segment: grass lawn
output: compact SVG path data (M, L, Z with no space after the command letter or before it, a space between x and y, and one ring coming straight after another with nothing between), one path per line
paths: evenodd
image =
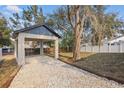
M124 53L95 53L97 54L93 53L95 54L91 53L81 53L81 59L75 62L76 63L71 62L72 58L72 53L60 53L60 60L61 60L65 62L69 63L77 67L88 71L101 76L105 77L109 79L111 79L124 84Z
M10 83L16 74L20 67L18 67L18 66L15 59L13 55L6 55L8 56L4 56L1 60L0 58L0 87L8 87Z

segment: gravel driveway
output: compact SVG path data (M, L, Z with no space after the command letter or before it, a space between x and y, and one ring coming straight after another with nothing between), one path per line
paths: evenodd
M113 81L107 80L109 79L102 78L93 74L87 72L69 65L62 62L58 60L56 60L50 57L46 56L34 56L36 57L32 57L26 58L26 62L27 62L20 70L16 76L13 80L10 86L11 87L20 87L18 88L27 87L29 88L34 87L32 88L40 87L44 88L51 87L49 88L55 87L59 87L57 88L64 87L62 88L71 87L75 88L82 87L124 87L124 85L121 85Z

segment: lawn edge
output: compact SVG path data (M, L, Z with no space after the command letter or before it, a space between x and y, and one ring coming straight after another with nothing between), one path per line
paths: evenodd
M124 81L119 80L114 78L102 75L98 73L94 72L90 70L85 69L87 68L82 68L73 64L72 62L72 64L69 62L63 60L59 58L57 59L65 63L75 67L82 70L86 71L90 73L98 76L103 78L117 82L117 83L122 85L123 83L124 85Z

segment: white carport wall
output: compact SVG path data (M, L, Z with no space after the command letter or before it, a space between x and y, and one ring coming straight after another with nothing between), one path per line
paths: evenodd
M18 64L19 65L24 65L25 63L25 40L27 39L31 40L29 39L33 40L31 39L38 40L36 39L41 40L41 42L40 47L41 45L40 49L40 53L42 56L43 52L43 44L42 40L51 40L55 42L55 57L56 59L60 56L58 56L58 51L59 47L58 49L59 46L58 41L58 37L54 36L49 36L34 34L24 33L20 33L19 32L18 37L15 44L15 48L16 52L15 53Z

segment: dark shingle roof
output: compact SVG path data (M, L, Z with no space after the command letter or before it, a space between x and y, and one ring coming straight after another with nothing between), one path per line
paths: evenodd
M32 29L37 28L43 26L44 27L50 32L59 38L61 38L61 36L52 29L46 25L34 25L29 27L28 27L18 30L14 31L13 35L14 33L14 35L22 32L28 31Z

